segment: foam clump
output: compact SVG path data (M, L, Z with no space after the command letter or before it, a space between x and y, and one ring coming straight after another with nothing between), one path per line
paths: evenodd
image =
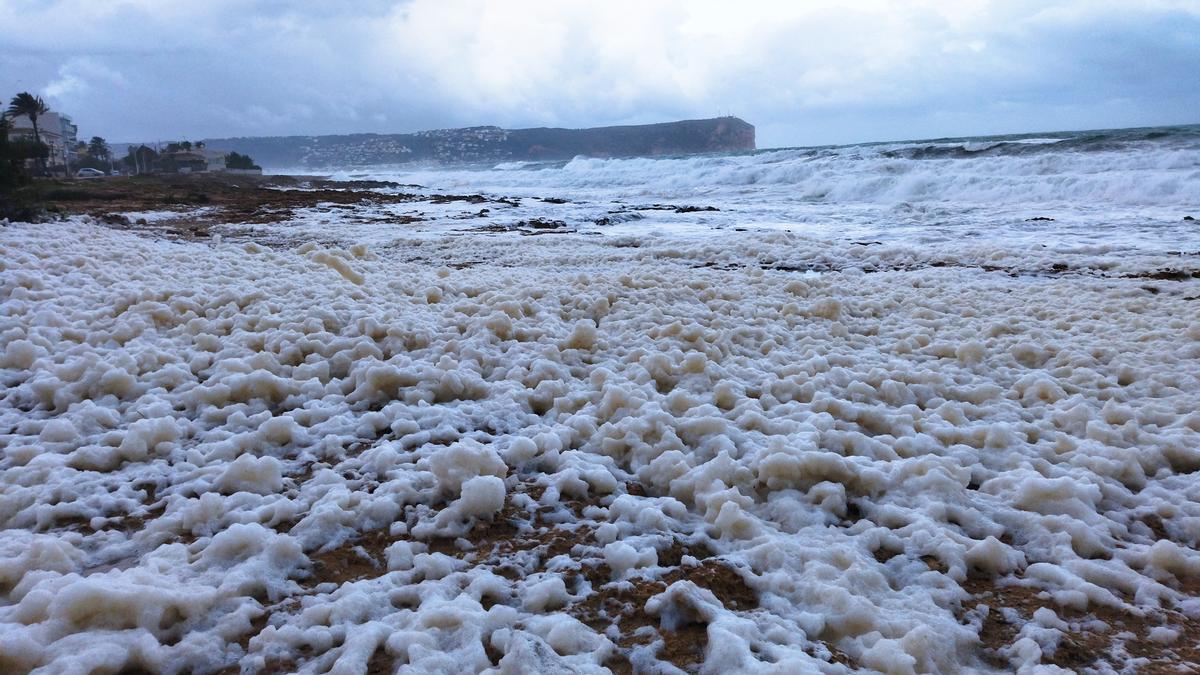
M255 457L249 454L242 454L230 464L216 481L215 487L223 493L230 494L241 491L262 494L270 494L278 491L282 486L281 463L273 457Z
M0 587L10 588L17 585L27 574L38 572L66 573L76 571L84 560L84 553L70 542L50 535L27 533L18 531L9 533L0 544Z
M32 367L39 354L39 350L31 341L24 339L16 339L8 342L4 350L2 367L18 369L28 369Z
M489 476L477 476L466 481L461 485L461 495L455 506L462 515L473 517L479 517L492 516L503 508L506 493L504 483L499 477Z
M653 566L657 561L657 555L655 549L648 549L639 551L629 544L620 541L607 544L603 550L604 560L615 575L619 576L632 569L642 567Z
M528 610L538 612L563 607L570 599L563 578L556 576L550 576L528 586L523 590L522 599L523 607Z
M645 606L648 613L659 616L662 625L665 629L674 631L693 623L707 624L723 613L724 607L712 592L689 581L680 581L674 583L663 592L648 599Z
M440 490L448 494L459 494L466 482L473 478L481 476L491 476L502 478L507 472L507 466L495 450L474 441L467 440L437 451L429 459L430 469L437 479Z

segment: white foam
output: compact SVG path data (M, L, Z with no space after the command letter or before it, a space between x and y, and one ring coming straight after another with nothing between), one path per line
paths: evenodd
M1181 256L1104 246L1065 253L998 241L896 242L874 245L776 232L750 232L707 237L637 236L632 242L571 234L522 238L428 235L394 247L311 244L293 249L158 241L75 218L54 227L10 224L3 231L0 506L0 670L212 670L298 658L305 669L358 671L379 650L416 671L538 668L546 672L599 672L615 650L643 669L662 668L659 631L702 622L706 668L743 672L834 670L833 649L863 668L949 673L981 668L979 603L965 588L1014 584L1047 593L1047 611L1027 618L1004 657L1012 668L1044 666L1063 633L1061 607L1157 617L1195 605L1180 589L1200 575L1200 453L1197 282L1146 278ZM595 630L582 617L593 592L624 598L651 585L640 641ZM509 539L547 537L545 557L480 535L503 531L512 512L524 519ZM715 570L742 581L749 606L729 599L709 575ZM270 619L243 648L238 641L265 615ZM1051 273L1065 259L1075 273Z

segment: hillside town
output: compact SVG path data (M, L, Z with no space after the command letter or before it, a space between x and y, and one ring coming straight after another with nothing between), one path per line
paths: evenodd
M567 160L578 155L598 157L621 157L752 151L756 148L754 126L734 116L654 124L576 129L547 128L511 129L489 126L444 129L398 134L358 134L306 136L245 137L206 139L210 145L230 148L253 155L269 166L309 169L415 163L438 165L517 161Z

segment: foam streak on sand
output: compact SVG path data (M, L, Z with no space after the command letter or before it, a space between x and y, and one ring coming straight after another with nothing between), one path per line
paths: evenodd
M1056 665L1131 668L1196 658L1200 569L1200 322L1195 317L1200 280L1148 280L1179 257L1077 254L1069 274L1045 273L1057 259L997 248L941 250L853 245L769 232L685 240L558 237L424 238L383 250L162 241L75 220L54 226L10 225L0 230L0 378L0 670L7 672L290 670L348 673L379 667L425 672L673 672L844 672L854 667L900 673ZM985 270L981 264L1040 273L1030 276Z

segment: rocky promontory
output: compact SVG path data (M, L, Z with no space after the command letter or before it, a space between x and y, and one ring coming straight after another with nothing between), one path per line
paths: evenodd
M358 166L415 162L448 163L569 159L576 156L617 157L676 155L755 150L755 127L735 116L644 125L614 126L582 129L538 128L510 130L492 126L427 131L408 134L369 134L205 139L208 147L225 149L251 155L261 164L270 168Z

